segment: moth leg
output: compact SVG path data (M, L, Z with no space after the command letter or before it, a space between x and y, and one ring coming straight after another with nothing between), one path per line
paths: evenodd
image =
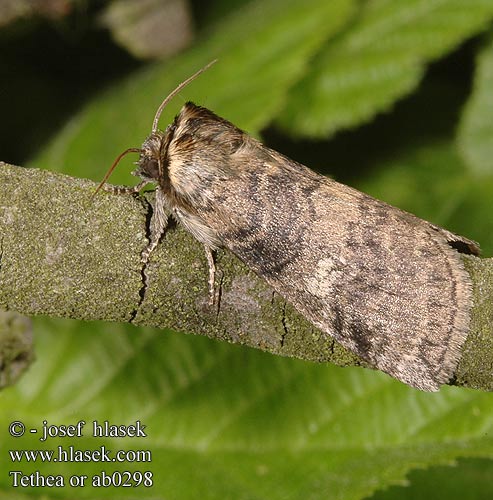
M204 248L206 255L208 265L209 273L208 285L209 293L209 305L214 305L215 301L215 276L216 270L213 252L208 245L204 244Z
M155 204L154 209L150 223L150 233L149 242L146 248L142 252L141 257L141 261L143 264L147 264L151 254L157 246L168 225L168 215L166 211L166 201L163 193L159 187L156 191Z
M150 182L146 180L144 180L133 186L116 186L108 184L103 184L101 188L103 190L110 193L119 195L124 194L124 195L129 194L136 194L144 187Z

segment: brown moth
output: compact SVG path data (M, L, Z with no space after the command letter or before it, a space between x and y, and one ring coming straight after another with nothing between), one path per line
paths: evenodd
M379 369L403 382L421 390L436 391L453 376L468 331L472 296L470 278L463 265L459 253L479 254L477 244L315 172L271 149L207 109L188 102L164 132L158 129L158 121L163 108L176 93L208 67L208 65L176 88L162 103L155 116L151 133L140 148L131 148L119 156L101 183L101 188L122 155L130 151L141 153L135 174L143 180L134 188L104 187L113 192L135 193L151 182L157 185L149 246L143 251L142 259L145 263L165 232L170 214L205 247L210 270L209 287L214 292L214 264L212 250L222 247L229 249L317 327Z

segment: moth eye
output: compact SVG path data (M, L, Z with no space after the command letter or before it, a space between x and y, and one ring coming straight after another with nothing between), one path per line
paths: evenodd
M159 169L158 162L156 159L149 157L142 157L139 161L139 175L149 178L155 179L159 179Z

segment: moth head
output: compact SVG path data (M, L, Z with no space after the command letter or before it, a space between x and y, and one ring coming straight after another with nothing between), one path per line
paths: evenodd
M153 122L151 133L144 142L141 148L130 148L121 153L115 160L94 193L95 194L101 189L122 158L128 153L135 152L141 154L137 163L137 168L132 174L140 177L143 181L152 182L159 181L162 177L164 173L163 159L166 146L166 139L168 131L163 132L158 129L158 124L162 111L171 99L187 85L217 61L214 60L177 86L163 101L156 112Z
M139 177L143 180L154 182L158 181L163 175L163 166L162 161L165 144L166 134L159 130L157 130L152 132L150 136L145 140L139 152L140 152L139 160L137 162L137 168L131 173L134 175Z

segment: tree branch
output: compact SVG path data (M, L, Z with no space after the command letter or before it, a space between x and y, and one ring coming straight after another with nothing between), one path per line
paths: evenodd
M203 247L180 228L169 230L144 271L139 256L147 241L146 236L150 209L149 194L139 197L116 196L104 193L91 198L96 186L93 182L43 170L27 169L0 163L0 308L30 315L62 316L76 319L117 321L188 332L259 348L275 354L346 366L366 364L314 327L229 252L220 252L217 261L221 281L219 308L208 306L207 265ZM493 260L466 256L464 260L473 280L475 290L471 329L453 384L493 391Z

